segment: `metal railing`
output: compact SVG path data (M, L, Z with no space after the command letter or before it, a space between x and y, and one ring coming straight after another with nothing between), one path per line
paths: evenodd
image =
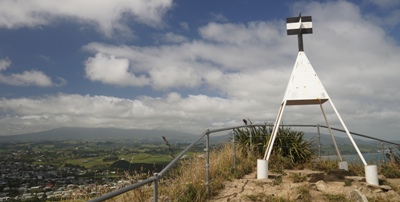
M244 125L233 127L229 127L211 130L207 130L200 135L198 139L197 139L188 146L174 159L163 169L158 173L154 173L153 176L139 182L130 185L112 192L105 194L99 197L93 199L88 202L98 202L106 200L117 196L126 192L130 191L147 184L153 183L153 197L155 202L159 201L158 200L158 183L159 179L163 177L183 156L199 142L206 136L206 147L204 150L206 153L205 159L206 177L204 185L206 186L206 192L208 199L210 195L209 166L209 160L210 144L209 135L214 133L234 130L237 129L244 128L265 126L272 127L272 124L253 124L249 125ZM320 128L328 128L327 126L316 124L318 125L279 125L282 127L316 127L318 134L318 147L319 157L321 157ZM378 141L380 141L382 150L382 156L384 157L384 149L383 143L386 143L398 146L400 146L400 144L385 140L357 133L351 132L349 133L353 135ZM233 154L234 158L233 165L234 170L236 166L235 139L233 132L232 137L234 145ZM340 129L331 127L331 129L337 131L341 132L345 132L345 130ZM252 148L252 136L250 132L250 148Z

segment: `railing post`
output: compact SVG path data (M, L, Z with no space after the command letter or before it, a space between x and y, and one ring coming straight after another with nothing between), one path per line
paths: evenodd
M385 157L384 152L384 145L382 141L379 143L381 143L381 147L382 159L383 165L386 165Z
M319 160L321 157L321 142L320 137L321 139L320 130L320 126L318 123L317 127L318 137L318 148Z
M233 170L237 169L236 168L236 146L235 135L236 134L232 133L233 148Z
M206 170L206 183L205 181L206 188L206 192L208 200L210 198L209 181L209 133L210 135L209 129L206 134L206 146L205 150L206 154L206 166L205 164Z
M155 180L154 181L154 188L153 192L154 202L158 202L158 173L154 173Z
M252 138L252 134L253 132L251 127L250 134L250 153L253 153Z

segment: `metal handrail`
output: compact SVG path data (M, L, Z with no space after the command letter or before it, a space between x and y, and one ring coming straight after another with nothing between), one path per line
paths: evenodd
M242 126L230 127L211 130L207 130L201 134L199 138L195 141L193 142L174 159L161 171L159 173L155 173L154 176L150 177L147 179L133 184L118 190L114 191L93 199L88 202L98 202L106 200L114 197L139 187L153 182L157 182L159 178L163 177L163 175L177 163L183 155L201 140L206 136L207 136L212 133L220 132L230 130L246 127L250 127L250 125L244 125ZM154 196L156 202L157 200L157 193L154 193ZM206 182L206 186L208 186L208 182ZM209 152L207 147L206 152ZM257 125L253 125L251 126L255 126Z
M243 125L239 126L222 128L211 130L208 129L201 134L198 139L197 139L188 146L174 159L163 169L158 173L154 173L154 175L146 179L130 185L126 187L122 188L93 199L88 202L98 202L106 200L112 198L129 191L150 183L154 183L154 192L153 190L154 197L154 201L158 202L158 180L164 176L166 172L170 170L180 159L184 155L200 141L206 136L206 150L205 148L206 156L206 180L205 185L207 189L207 196L209 196L209 135L213 133L221 132L231 130L242 128L266 126L271 126L272 128L273 124L252 124L248 125ZM280 125L283 127L318 127L318 135L320 136L319 128L329 128L325 126L317 124L315 125L307 124L291 124L287 125ZM377 138L364 135L358 133L350 132L350 134L379 141L380 141L383 146L383 142L395 145L400 147L400 144ZM341 132L345 132L345 130L340 129L331 127L331 129Z

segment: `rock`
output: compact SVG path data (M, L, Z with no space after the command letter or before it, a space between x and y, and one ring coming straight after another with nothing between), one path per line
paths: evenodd
M333 170L328 172L324 179L326 181L332 181L341 180L345 179L345 176L349 175L349 171L348 171L341 169L336 169L338 170Z
M371 189L367 188L368 187L361 186L358 190L364 194L368 194L366 195L371 194L372 194L372 193Z
M323 172L312 172L314 173L309 173L307 174L308 182L316 182L322 180L324 180L324 176L325 177Z
M392 187L388 185L384 185L376 186L378 185L367 184L368 187L373 189L376 190L380 190L386 192L393 189L392 188Z
M348 180L356 182L366 182L366 181L365 177L359 176L345 176L345 179Z
M392 187L388 185L382 185L378 186L384 191L387 191L392 190Z
M323 181L321 180L315 183L316 185L317 190L323 192L327 190L328 189L328 185Z
M358 190L352 190L354 191L350 192L350 200L356 202L368 202L367 198Z
M317 191L316 183L310 183L309 186L310 188Z

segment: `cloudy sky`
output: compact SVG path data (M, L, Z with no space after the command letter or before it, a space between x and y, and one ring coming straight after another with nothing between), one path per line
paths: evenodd
M177 130L199 134L205 130L244 124L241 119L249 117L255 124L275 121L298 51L297 36L286 36L286 17L298 16L300 12L313 17L313 35L304 35L305 52L340 114L350 131L391 140L400 140L400 81L400 0L381 0L321 1L207 0L197 1L189 0L56 0L0 0L0 136L40 131L60 127L106 127ZM282 119L285 124L325 124L319 105L305 106L287 106ZM332 126L342 128L330 105L326 103L324 107Z

